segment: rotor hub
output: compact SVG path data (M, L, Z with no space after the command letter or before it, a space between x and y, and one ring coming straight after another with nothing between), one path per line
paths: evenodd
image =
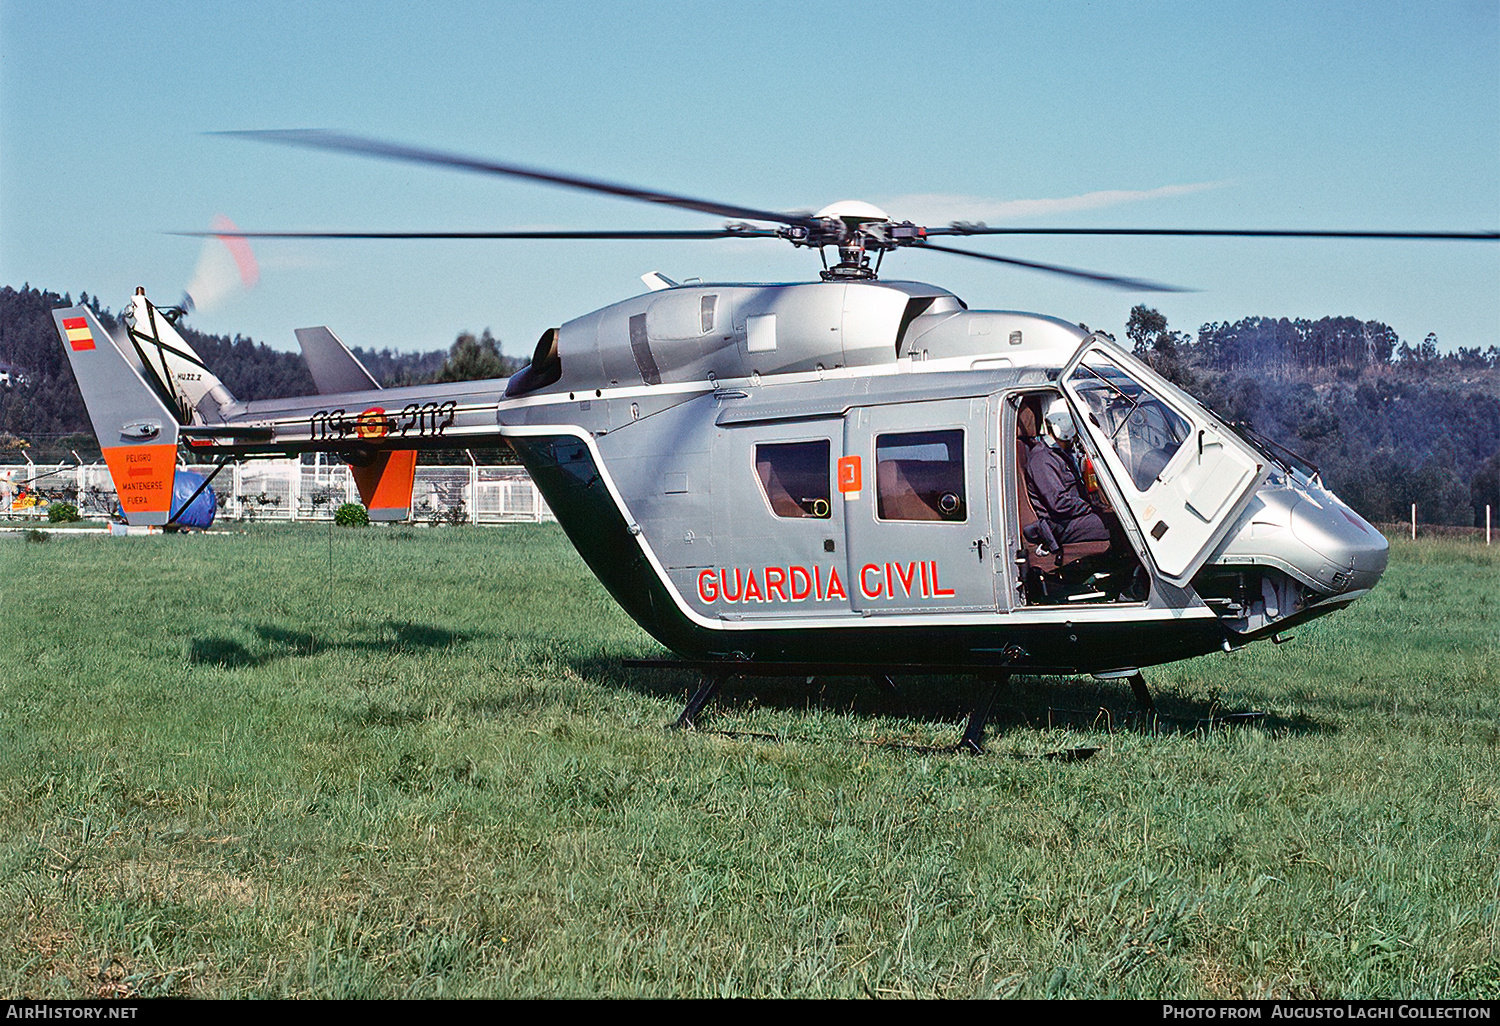
M823 280L875 280L877 268L870 267L868 250L873 249L881 255L890 247L884 227L892 223L889 214L874 205L859 200L840 200L821 209L813 215L826 229L821 233L811 233L807 244L817 245L821 252L826 245L836 245L839 255L838 263L829 268L825 256Z

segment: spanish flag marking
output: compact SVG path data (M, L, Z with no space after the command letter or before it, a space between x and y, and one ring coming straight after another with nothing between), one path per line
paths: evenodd
M69 344L74 351L86 351L95 349L95 343L85 318L64 318L63 324Z

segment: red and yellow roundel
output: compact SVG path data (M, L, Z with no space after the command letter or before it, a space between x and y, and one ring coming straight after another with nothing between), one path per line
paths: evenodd
M389 431L384 409L380 407L371 407L359 414L356 423L356 432L361 438L370 439L376 439L384 437Z

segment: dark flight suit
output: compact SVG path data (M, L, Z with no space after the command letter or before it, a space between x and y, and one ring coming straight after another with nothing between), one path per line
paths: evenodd
M1037 516L1047 522L1057 542L1063 546L1084 541L1108 541L1111 537L1110 531L1096 509L1087 499L1077 471L1068 455L1036 438L1028 451L1026 472L1028 492Z

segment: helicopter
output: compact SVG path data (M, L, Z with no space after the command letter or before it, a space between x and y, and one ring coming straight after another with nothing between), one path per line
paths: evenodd
M940 245L934 238L1018 234L1498 239L1500 233L1008 228L961 222L933 228L895 220L871 204L846 200L810 214L763 210L325 131L225 133L298 146L516 178L732 218L720 228L688 231L228 232L181 233L248 238L779 239L823 256L818 281L773 284L676 282L656 272L642 276L649 290L545 331L526 364L509 379L383 388L327 326L296 330L318 394L265 401L237 401L175 330L183 308L159 308L138 288L114 338L85 306L53 314L130 523L173 523L172 481L180 442L219 461L331 451L348 462L372 520L407 519L419 452L507 444L525 467L582 559L627 614L676 658L626 664L691 668L704 676L677 723L690 728L723 682L745 676L960 674L992 685L970 716L960 748L980 752L990 701L1013 675L1087 675L1128 681L1143 708L1152 708L1142 668L1249 644L1350 605L1376 585L1387 565L1387 540L1334 494L1310 465L1264 437L1229 424L1105 335L1052 315L972 308L943 287L879 277L884 257L898 249L941 251L1130 290L1173 291L1170 285ZM1028 456L1040 444L1067 452L1109 537L1061 543L1047 525ZM1059 435L1047 426L1061 413L1073 426Z

